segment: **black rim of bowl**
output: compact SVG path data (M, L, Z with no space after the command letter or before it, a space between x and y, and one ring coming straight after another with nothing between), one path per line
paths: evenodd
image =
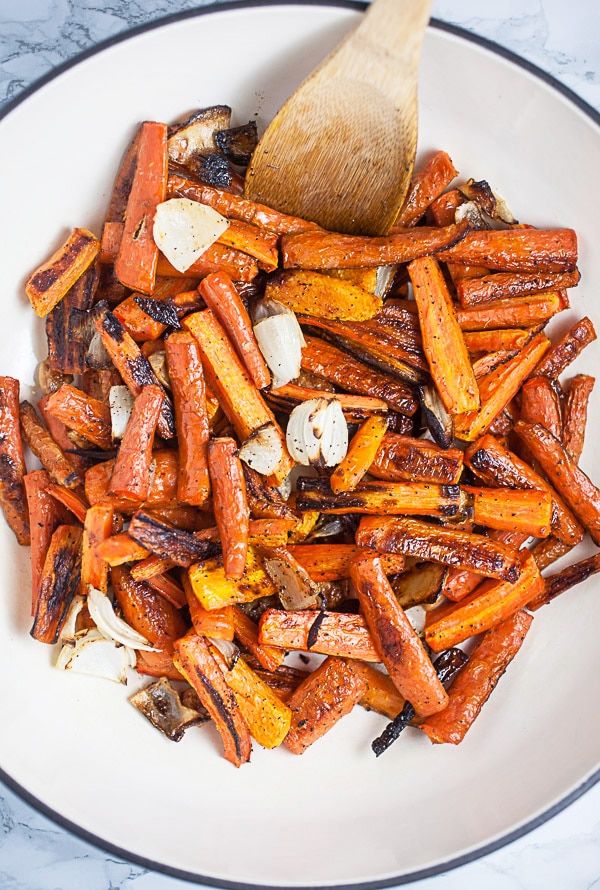
M368 4L357 0L226 0L201 7L168 15L121 32L81 52L35 81L6 103L0 112L0 120L46 84L88 58L114 45L128 40L146 32L182 20L231 9L286 5L325 6L364 10ZM502 848L532 831L562 811L600 781L600 769L557 803L523 825L497 839L467 853L451 858L433 866L395 877L347 884L300 886L289 885L269 886L268 890L370 890L403 885L438 875L474 861ZM72 834L98 848L144 868L178 879L228 890L256 890L257 884L214 878L181 870L131 853L82 828L43 803L0 768L0 780L27 804ZM600 113L570 89L539 67L493 41L470 32L460 27L432 18L430 22L431 27L454 35L484 48L524 69L549 85L582 111L600 127Z

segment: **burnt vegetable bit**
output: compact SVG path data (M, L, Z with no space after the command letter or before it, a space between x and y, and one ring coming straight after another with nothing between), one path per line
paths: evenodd
M162 677L153 683L131 696L129 700L149 721L169 739L176 742L180 741L187 729L193 726L201 724L210 720L208 712L197 698L193 708L186 706L179 693L172 685L166 677Z
M163 301L136 295L134 301L142 311L155 321L173 328L177 330L181 329L178 313L174 305L167 300Z

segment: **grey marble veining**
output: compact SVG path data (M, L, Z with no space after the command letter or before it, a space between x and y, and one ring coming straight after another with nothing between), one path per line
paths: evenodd
M437 0L434 6L435 16L488 38L512 50L554 76L600 111L600 3L594 0L502 0ZM0 108L42 75L86 49L129 28L183 10L208 5L200 0L105 0L0 0ZM0 890L182 890L190 884L129 864L78 839L30 807L9 789L0 785ZM410 885L419 890L587 890L600 887L600 785L595 786L568 808L526 836L485 857L453 871Z

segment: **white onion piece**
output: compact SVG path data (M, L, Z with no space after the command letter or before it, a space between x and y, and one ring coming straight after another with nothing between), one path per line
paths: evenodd
M130 649L108 640L96 629L90 629L78 637L74 644L69 643L63 646L56 662L56 667L63 670L68 670L107 679L125 684L127 680L127 668L135 666L136 660L135 653Z
M148 651L158 651L149 644L148 640L132 628L128 624L115 614L112 604L107 595L91 586L88 589L87 602L90 615L97 627L99 632L107 639L126 647Z
M233 669L240 655L239 647L234 643L236 642L211 637L210 641L221 654L225 661L229 670Z
M425 608L421 605L416 605L405 610L405 614L414 630L417 635L422 638L424 637L425 629L425 624L427 612Z
M269 556L264 559L264 566L267 573L273 582L278 588L278 593L281 603L286 610L299 610L309 608L315 604L319 595L319 586L312 582L305 569L298 564L289 553L281 556Z
M315 465L330 467L336 466L346 455L348 448L348 428L339 399L318 398L305 401L294 408L290 415L286 433L286 444L293 459L304 466Z
M100 334L95 330L91 336L86 356L86 365L90 368L98 370L107 369L114 367L113 363L102 341Z
M212 208L186 198L173 198L159 204L156 209L153 230L153 237L156 244L172 265L180 272L186 272L193 264L220 236L229 226L228 220Z
M274 424L267 423L252 433L242 445L239 451L239 458L256 471L262 475L269 475L275 471L283 456L283 448L280 436Z
M398 265L377 266L376 278L375 295L381 298L385 297L390 287L398 268Z
M111 419L111 430L112 438L116 441L122 439L133 409L134 398L127 386L121 385L115 385L110 388L109 393L109 404Z
M262 300L255 309L255 322L253 330L260 350L273 376L272 389L275 389L297 378L300 374L302 349L306 345L301 328L293 311L276 300Z
M60 640L62 643L73 642L76 640L77 634L76 626L78 617L85 604L85 599L82 595L78 594L73 597L60 633Z
M150 355L148 360L159 382L167 389L171 389L171 384L166 357L166 353L164 350L160 350Z

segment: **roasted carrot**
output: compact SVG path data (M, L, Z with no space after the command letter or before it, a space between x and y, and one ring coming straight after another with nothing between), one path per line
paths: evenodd
M556 291L575 286L580 278L579 270L561 273L529 272L504 272L473 278L461 278L455 282L456 291L459 303L464 308L486 302L508 298Z
M241 645L253 655L264 669L271 672L277 670L283 663L286 654L284 649L260 641L258 627L238 606L231 606L235 636Z
M513 582L518 579L521 569L521 561L517 550L481 535L432 525L418 520L396 517L365 516L361 519L356 535L356 541L360 546L407 555L469 570L485 576Z
M118 451L110 481L109 493L121 498L125 498L138 503L146 501L150 492L152 452L156 427L163 407L164 393L162 389L153 385L144 386L134 401L133 408Z
M366 683L366 688L360 701L360 705L366 709L374 711L392 719L400 713L405 703L405 699L399 692L388 674L383 672L367 662L352 659L347 662L352 668Z
M532 622L532 616L521 610L517 612L484 635L475 648L467 664L458 675L449 691L449 702L447 708L438 714L429 717L419 726L434 743L448 743L457 744L461 742L501 677L520 648Z
M48 351L48 361L51 368L65 373L82 374L86 368L86 355L87 347L85 338L80 335L80 322L91 307L94 301L99 281L98 261L96 259L75 282L60 301L48 314L45 322Z
M448 154L444 151L436 151L421 170L413 174L406 198L394 225L407 227L415 225L423 215L428 207L447 187L458 174Z
M218 243L240 251L254 258L259 264L260 268L264 271L270 272L277 268L278 262L278 238L276 234L265 230L251 224L239 220L230 222L226 230L219 236Z
M108 566L113 567L145 559L149 556L149 551L136 542L126 531L106 536L95 545L95 554ZM98 504L92 509L113 510L111 505ZM148 580L144 578L138 580Z
M106 450L112 448L112 441L110 411L107 404L93 398L74 386L65 383L56 391L49 395L45 403L45 412L49 413L65 424L68 428L74 430L85 439Z
M522 349L533 336L532 330L504 328L506 329L490 329L475 331L463 331L463 337L469 353L484 353L502 350Z
M438 260L481 265L493 270L505 271L562 273L574 271L577 263L577 234L571 229L512 229L482 230L472 231L450 248L438 250Z
M521 575L515 583L491 581L486 581L458 603L441 606L437 617L438 609L428 613L428 620L425 631L425 639L432 650L438 652L461 643L470 637L486 631L500 623L534 599L544 590L544 582L533 556L529 553L524 560Z
M373 414L387 414L388 408L386 402L380 399L366 396L357 396L344 393L334 393L320 389L316 389L292 383L280 385L276 390L271 390L267 397L269 403L277 407L281 406L285 410L291 411L293 407L302 402L314 399L335 399L339 402L345 417L347 421L360 423Z
M46 555L40 577L39 592L36 605L33 625L30 633L38 641L50 644L56 643L58 639L73 597L80 589L82 529L77 526L59 525L53 533Z
M26 469L23 451L19 415L19 403L20 385L18 380L12 377L2 376L0 380L0 506L9 525L21 545L28 545L31 540L28 504L24 480Z
M143 505L152 509L164 507L168 508L177 506L178 455L174 450L161 449L153 452L153 471L149 493ZM110 495L109 489L115 461L110 460L95 465L88 470L85 475L85 491L88 501L91 505L102 502L109 503L117 510L130 513L139 506L129 500Z
M559 572L545 577L545 585L543 591L526 605L528 609L534 611L542 606L550 603L558 596L600 571L600 554L596 553L592 556L571 565Z
M35 615L39 593L41 577L45 559L53 534L58 526L69 522L69 515L62 505L48 494L47 489L51 482L51 478L47 471L42 469L29 472L25 475L23 480L27 498L28 509L31 521L31 563L32 585L32 604L31 615Z
M586 316L575 323L549 350L535 369L535 375L553 378L557 378L580 353L588 345L596 339L597 335L592 321Z
M170 655L173 651L174 643L186 633L187 626L179 611L161 595L144 582L135 581L124 565L110 568L110 577L117 601L122 611L124 620L149 641L152 646Z
M115 366L134 397L140 394L144 386L160 385L155 373L147 358L143 355L138 345L124 329L122 325L113 313L105 309L96 316L94 323L102 341ZM168 398L163 392L163 404L158 425L158 430L163 439L173 438L175 432L174 418L172 407Z
M208 448L208 461L213 493L213 507L223 550L224 569L226 576L233 578L241 578L245 569L248 547L249 523L249 511L246 495L244 475L237 452L237 443L232 438L218 438L210 440Z
M281 248L284 268L300 268L317 270L388 265L409 262L419 257L446 250L463 240L470 229L469 223L463 223L440 228L420 227L402 233L379 237L348 235L318 231L308 231L297 234L282 235Z
M273 645L283 649L300 650L341 657L348 657L378 663L381 659L370 632L362 616L337 612L326 612L311 610L292 610L268 609L262 615L259 622L259 641L263 644Z
M384 572L379 557L362 557L354 560L351 567L351 575L365 620L381 658L399 692L410 702L419 716L425 717L443 709L448 701L448 697L420 640L398 602Z
M462 489L472 500L473 521L477 524L496 529L519 532L535 537L545 537L550 534L553 508L553 501L550 491L497 488L479 488L463 485Z
M307 572L312 581L318 582L339 580L350 577L350 566L353 559L361 554L374 556L379 555L386 574L395 574L405 571L405 558L400 554L390 554L373 552L368 552L353 544L329 544L309 543L290 545L288 549L292 555Z
M352 491L368 472L386 432L387 428L387 417L379 415L374 415L364 421L352 438L346 455L338 465L330 477L330 484L332 491L336 494L343 491Z
M153 554L135 563L130 567L130 571L133 578L138 581L148 581L152 578L172 569L176 565L171 559L157 556Z
M291 726L284 743L293 754L302 754L312 744L333 728L343 716L346 716L361 699L366 689L366 683L347 663L340 659L329 657L303 681L292 694L287 702L292 712Z
M158 250L153 237L153 226L157 205L165 200L167 175L167 125L156 122L144 122L140 128L136 167L127 203L123 230L118 252L114 265L116 277L125 287L150 295L154 289L158 255Z
M578 374L569 383L563 416L563 442L566 450L575 461L579 461L583 449L588 409L588 402L595 383L595 378L588 375Z
M155 575L146 581L147 584L175 607L180 609L186 606L187 602L185 593L183 589L170 575L165 573Z
M250 318L242 300L231 278L223 273L212 273L200 282L198 289L206 304L214 313L228 335L235 349L257 388L262 389L270 384L271 376L255 338Z
M542 571L567 554L573 549L572 545L567 544L555 537L550 536L536 542L531 548L531 552L535 559L539 569Z
M128 528L127 535L148 551L162 558L167 558L174 564L187 568L195 562L214 556L220 549L217 543L201 533L197 534L183 529L176 528L159 519L155 515L139 510L133 515Z
M86 594L90 586L106 594L108 589L108 564L98 553L97 549L99 544L109 538L112 531L114 511L112 507L105 505L98 505L89 508L86 515L82 540L81 585L82 595Z
M206 638L195 633L190 633L176 642L174 661L176 667L195 690L201 702L210 714L223 741L225 758L237 767L250 759L251 745L249 730L234 693L227 684L222 671L211 650Z
M301 512L308 510L336 514L354 513L367 514L401 514L435 516L455 516L463 506L459 486L430 483L387 482L378 480L364 481L359 484L351 491L342 491L336 494L331 491L328 480L309 477L300 477L297 484L298 488L296 507Z
M562 395L556 383L545 377L536 375L525 381L520 390L520 420L527 423L540 423L554 435L558 438L562 438Z
M456 309L456 318L463 332L471 332L478 331L488 328L515 328L532 326L544 324L558 313L567 308L569 304L564 291L555 292L525 297L515 297L466 308Z
M525 424L520 422L515 425L515 431L539 463L549 480L580 521L587 529L595 543L600 547L600 491L566 451L564 445L540 424Z
M218 609L208 610L203 607L194 593L190 580L186 573L182 573L181 577L182 581L184 596L189 609L191 622L196 633L210 638L214 637L222 640L233 641L234 633L233 606L227 605Z
M234 281L247 283L252 281L257 277L259 270L257 262L254 258L241 251L216 242L206 249L202 255L183 273L178 271L167 259L163 254L159 254L157 266L157 276L180 277L187 277L191 276L198 280L211 273L222 272L230 276Z
M444 449L430 441L387 432L369 469L369 473L379 479L393 481L429 482L452 485L458 482L462 472L463 460L462 450L455 448Z
M141 130L139 128L125 151L115 179L111 196L104 220L101 242L100 261L104 263L113 263L116 258L123 232L127 205L136 169Z
M374 317L382 306L382 298L371 292L347 280L311 270L298 269L282 272L268 279L264 297L278 301L297 313L323 318L353 321L363 321Z
M24 441L57 483L67 488L76 488L82 480L69 459L53 439L39 418L33 406L28 401L22 401L19 408L21 430Z
M66 241L53 255L30 275L25 285L25 290L33 308L38 316L45 317L60 301L77 280L93 262L99 252L100 242L90 231L76 227Z

